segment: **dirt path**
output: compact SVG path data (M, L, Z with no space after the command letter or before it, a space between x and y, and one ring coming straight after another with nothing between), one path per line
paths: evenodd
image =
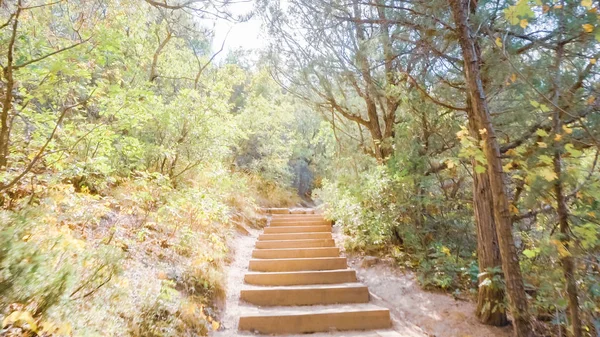
M224 314L221 320L221 331L213 332L210 336L221 337L238 336L237 327L240 314L240 302L239 304L240 291L244 282L244 275L248 268L248 262L251 257L253 247L259 232L258 230L246 229L250 232L250 236L237 233L230 247L234 255L232 262L227 269L226 297L226 301L224 310Z
M511 327L498 328L486 326L479 323L474 313L476 304L470 302L457 300L449 295L424 291L419 285L414 274L410 272L401 270L383 261L377 263L371 267L363 268L363 258L358 256L348 256L348 266L356 270L359 281L367 285L377 304L389 308L392 314L396 330L410 336L463 337L506 337L511 336ZM339 227L334 226L334 238L343 251L344 236L340 232Z
M361 267L363 258L356 256L348 256L349 267L355 269L360 282L368 286L375 303L390 309L394 323L394 329L406 337L506 337L511 336L511 327L501 328L488 327L478 323L474 313L475 308L473 303L455 300L450 295L427 292L421 289L412 273L402 271L384 262L380 262L368 268ZM237 234L231 245L234 256L227 272L227 296L220 331L215 332L210 336L223 337L246 335L238 332L237 327L240 311L239 295L243 284L243 277L247 269L254 242L259 234L258 230L250 230L250 235ZM334 226L334 237L338 245L342 246L344 239L338 228ZM312 337L341 336L345 334L320 334L302 335Z

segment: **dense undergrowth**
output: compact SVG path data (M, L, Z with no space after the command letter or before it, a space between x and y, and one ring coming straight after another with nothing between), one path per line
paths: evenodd
M385 257L392 260L400 267L415 271L419 283L426 289L435 289L453 293L458 298L473 298L477 296L479 270L476 253L476 232L472 215L472 206L468 198L470 190L459 191L450 197L439 184L439 178L413 175L406 166L398 167L393 162L385 166L367 165L360 168L360 179L356 178L353 167L348 167L340 174L342 166L337 169L335 179L325 179L321 188L315 191L315 196L322 201L326 215L340 225L346 235L345 248L350 252ZM561 285L564 280L556 256L560 256L561 248L552 237L552 216L539 216L536 222L526 222L516 227L516 236L526 286L537 322L544 322L547 335L556 334L556 328L565 323L566 295ZM600 299L600 275L593 262L593 248L598 242L594 235L590 235L591 225L583 225L574 229L582 239L581 244L591 251L579 250L582 259L587 261L578 270L581 301L586 320L591 328L597 323L598 304ZM486 271L494 275L486 286L504 289L501 268ZM581 205L582 216L593 213L588 207ZM364 158L368 162L373 159Z
M118 178L112 185L93 194L86 191L77 192L72 184L56 184L35 195L28 195L19 201L25 205L12 205L19 211L3 211L2 218L0 261L2 273L0 277L0 304L4 309L4 326L12 327L2 333L11 335L22 329L43 335L114 336L120 335L143 336L197 336L219 328L219 309L225 295L223 269L227 262L230 248L228 242L235 230L234 222L239 221L250 226L256 226L254 182L246 175L223 171L205 178L199 185L174 189L169 178L157 173L136 172L130 178Z

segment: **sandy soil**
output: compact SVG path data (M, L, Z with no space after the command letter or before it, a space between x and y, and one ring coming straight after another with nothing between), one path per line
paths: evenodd
M380 261L374 265L366 268L362 267L363 258L359 256L347 256L349 267L355 269L360 282L368 286L374 303L389 308L393 318L396 330L407 336L463 337L506 337L511 336L511 326L501 328L485 326L479 323L474 313L476 305L472 302L457 300L448 294L428 292L420 288L415 275L411 272L401 270L384 261ZM334 237L337 245L343 250L344 238L337 225L334 229Z
M236 234L231 246L233 253L233 258L232 263L227 267L226 301L223 316L221 319L221 326L220 330L211 334L211 336L222 337L237 336L237 326L241 310L240 303L240 292L244 283L243 278L248 269L249 260L250 260L255 241L256 241L260 231L247 228L250 235Z
M394 329L405 337L506 337L511 336L511 327L499 328L489 327L479 324L474 314L475 307L473 303L464 301L459 301L448 295L428 292L421 289L412 273L402 271L386 262L381 261L370 267L365 268L361 266L363 258L358 256L348 256L349 267L356 270L359 280L369 287L373 303L390 309L394 323ZM233 259L227 270L227 296L220 331L213 332L211 336L222 337L252 335L237 332L237 324L241 310L244 305L240 304L239 297L243 284L243 277L246 272L253 247L260 231L249 229L250 235L237 234L232 244L233 254ZM343 333L339 332L300 335L314 337L337 336L376 336L371 333ZM334 237L339 247L343 247L343 235L334 226Z

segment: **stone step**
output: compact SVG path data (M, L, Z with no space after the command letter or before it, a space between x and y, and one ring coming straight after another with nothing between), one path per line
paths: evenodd
M257 287L250 289L245 289L241 290L241 299L248 303L260 306L294 306L317 305L360 303L367 303L369 300L369 293L367 287L359 283L344 283L346 284L324 285L292 286L280 287Z
M270 241L257 241L255 247L258 249L267 249L290 248L304 248L327 247L335 247L334 239L313 239L311 240L292 240Z
M319 232L331 232L331 226L325 225L321 226L287 226L265 227L263 233L268 234L292 233L299 233L312 232L310 233Z
M270 272L304 271L347 269L347 261L345 257L322 257L320 258L307 258L285 259L251 259L249 265L249 270L253 271Z
M389 310L374 305L364 304L355 304L342 306L338 305L332 306L305 307L283 308L275 307L267 309L248 309L241 314L238 329L244 331L249 331L266 334L306 333L350 330L386 329L391 327L391 323Z
M326 284L349 283L357 281L355 269L345 269L343 270L309 271L285 272L250 272L245 274L244 280L247 284L267 286L280 286L299 285L322 284Z
M272 221L270 222L269 226L276 227L285 226L289 227L308 226L328 226L331 228L331 221L321 220L299 221L295 220L291 220L289 221Z
M259 235L258 240L261 241L266 241L273 240L277 241L282 240L294 240L317 239L332 239L332 233L313 233L307 232L309 233L294 233L272 234L263 234Z
M252 258L265 259L299 258L326 257L335 257L339 256L339 248L335 247L323 247L319 248L298 248L276 249L257 249L253 250L252 254Z

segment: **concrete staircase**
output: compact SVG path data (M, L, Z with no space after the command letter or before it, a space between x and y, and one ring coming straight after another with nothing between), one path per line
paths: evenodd
M357 330L373 330L373 336L387 336L391 337L400 335L390 330L391 322L389 310L369 303L369 293L367 287L357 282L355 271L348 268L346 258L340 257L331 234L331 223L318 214L290 214L279 208L272 216L270 224L258 238L249 263L249 271L244 277L245 284L240 296L246 305L240 317L238 330L264 334L295 334Z

